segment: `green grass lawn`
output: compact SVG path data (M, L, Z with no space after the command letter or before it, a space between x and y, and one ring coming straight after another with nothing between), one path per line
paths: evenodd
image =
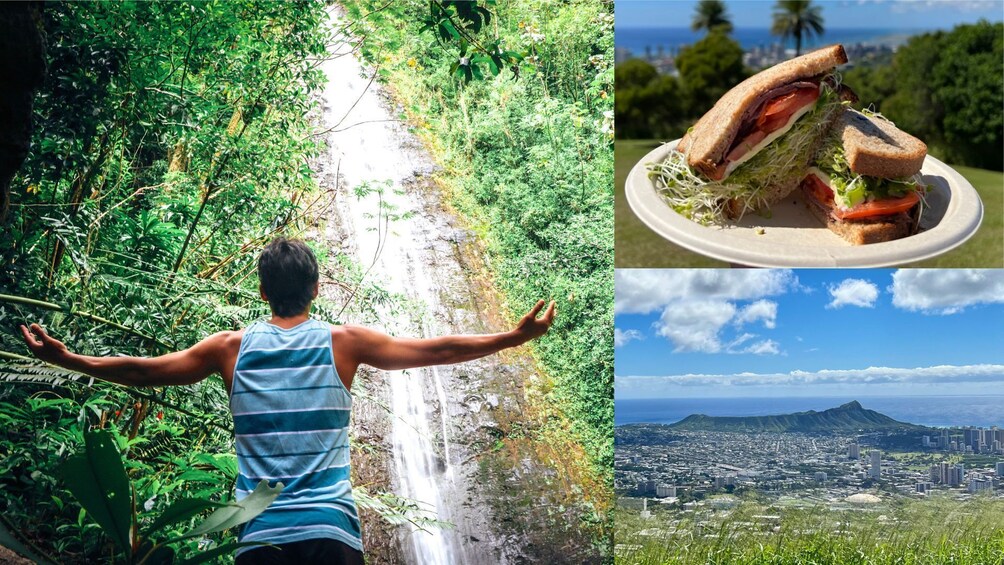
M986 495L961 501L940 494L921 499L883 495L885 501L868 507L829 508L825 505L802 508L744 500L733 510L694 514L655 506L652 519L641 519L637 510L618 507L615 518L616 563L635 565L930 565L998 565L1004 562L1004 531L1000 527L1004 512L1004 501Z
M615 263L616 268L635 267L703 267L728 268L729 264L697 254L669 242L648 229L631 211L624 194L624 182L632 166L647 153L659 145L659 140L618 140L615 145L615 179L616 184L615 231L616 246ZM978 232L962 246L935 258L902 266L948 268L965 267L1004 268L1004 173L959 166L954 166L956 170L971 182L980 195L984 206L984 217Z

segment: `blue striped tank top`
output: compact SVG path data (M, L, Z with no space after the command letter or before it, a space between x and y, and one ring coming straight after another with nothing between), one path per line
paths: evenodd
M236 486L237 501L247 496L262 479L286 485L280 495L266 510L244 525L239 541L257 541L279 544L318 538L333 538L361 551L362 547L359 518L351 492L348 431L352 398L342 383L334 366L329 324L311 319L287 330L265 322L257 322L245 329L235 368L230 401L234 422L239 473Z

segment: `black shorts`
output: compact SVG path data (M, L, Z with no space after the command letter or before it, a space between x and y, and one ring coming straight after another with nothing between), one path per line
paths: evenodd
M302 541L276 545L251 548L240 554L235 561L235 565L303 565L316 563L325 564L364 565L363 553L351 547L340 541L328 538L317 538Z

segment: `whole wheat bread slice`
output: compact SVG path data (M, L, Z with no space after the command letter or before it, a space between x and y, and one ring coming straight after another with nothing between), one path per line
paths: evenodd
M809 79L828 72L847 61L846 53L841 45L826 47L781 63L763 71L745 80L722 96L712 109L707 112L681 140L676 149L687 155L689 166L709 176L723 159L735 138L741 125L744 112L764 94L778 87L800 80Z
M848 164L852 172L862 175L883 178L899 178L911 176L919 171L927 155L927 147L925 143L896 127L891 121L878 117L870 117L851 109L846 109L834 126L834 134L840 137Z
M828 211L809 201L807 206L816 218L826 225L829 229L853 245L862 245L889 241L909 236L917 231L917 207L907 212L902 212L892 215L850 220L840 220L832 217Z

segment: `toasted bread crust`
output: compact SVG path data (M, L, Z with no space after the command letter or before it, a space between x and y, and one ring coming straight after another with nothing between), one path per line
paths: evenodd
M745 80L722 96L712 109L707 112L681 140L678 149L686 154L689 166L709 176L721 161L740 127L744 111L762 95L775 88L799 80L811 78L829 71L839 65L847 62L847 57L842 45L833 45L776 65Z
M835 219L820 207L809 202L807 206L814 216L823 223L832 231L853 245L862 245L890 241L903 238L914 234L917 230L918 224L916 220L916 207L912 210L891 215L872 218L845 220Z
M918 172L922 166L927 154L927 147L925 143L898 128L890 121L877 117L870 117L847 108L834 127L834 132L841 137L848 164L852 172L862 175L884 178L898 178L910 176Z

